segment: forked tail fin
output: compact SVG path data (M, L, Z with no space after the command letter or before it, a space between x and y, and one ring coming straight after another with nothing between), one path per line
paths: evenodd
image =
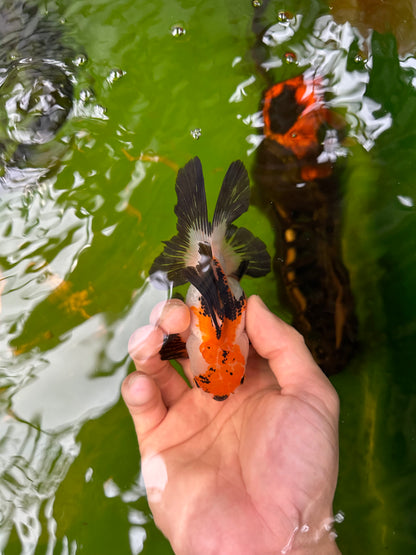
M208 218L207 204L202 166L199 158L195 157L188 162L185 166L178 171L175 190L177 195L177 203L174 210L177 217L177 226L178 234L189 238L190 230L199 230L206 234L210 234L210 226Z
M197 263L198 259L198 245L194 238L208 237L211 228L208 218L206 196L201 162L196 156L178 171L175 190L177 195L177 203L174 210L177 217L177 229L178 233L165 243L164 251L154 260L149 272L151 281L157 286L161 286L165 288L185 284L188 280L184 273L185 268L192 262Z
M154 261L150 270L150 279L154 284L167 288L190 282L194 279L196 270L201 261L201 256L205 256L201 250L201 245L207 245L211 248L212 238L215 233L219 248L224 250L222 258L231 257L232 263L227 265L227 273L238 279L245 273L256 277L266 275L270 269L270 259L265 244L244 227L239 229L231 223L249 208L250 192L249 178L242 161L236 161L231 164L224 179L215 208L212 225L208 219L207 204L201 162L197 156L186 164L178 173L176 184L177 203L175 209L178 233L165 243L165 249Z
M231 164L224 178L216 204L214 213L212 226L215 228L223 223L228 226L249 209L250 189L248 173L242 162L238 160Z

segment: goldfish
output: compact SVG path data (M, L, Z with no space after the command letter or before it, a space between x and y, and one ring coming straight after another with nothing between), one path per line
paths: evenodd
M226 400L244 380L249 341L245 329L246 296L240 284L243 275L258 277L266 275L270 269L270 258L265 243L243 227L237 227L233 223L239 216L248 210L250 199L250 186L248 174L242 162L237 160L231 164L224 178L215 207L212 222L208 218L207 202L201 162L196 156L178 171L176 182L177 203L174 210L177 217L177 234L165 243L164 251L154 260L149 272L151 283L167 288L190 283L185 301L191 311L191 322L186 339L174 334L168 337L161 351L161 357L167 359L188 356L195 385L218 401Z
M264 138L257 151L253 173L261 203L269 215L277 232L275 268L281 278L282 286L278 291L293 311L293 324L303 336L316 361L326 374L333 374L343 369L356 351L357 341L357 320L348 271L343 262L342 249L342 211L343 195L341 181L342 161L335 163L336 151L331 151L343 135L345 126L340 117L325 105L321 79L318 75L312 80L301 75L273 85L265 92L263 102Z

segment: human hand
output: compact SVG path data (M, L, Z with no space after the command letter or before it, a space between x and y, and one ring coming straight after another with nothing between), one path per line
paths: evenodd
M150 507L157 525L166 536L177 554L263 555L281 553L315 553L320 555L339 553L331 532L333 499L338 474L338 397L331 384L316 364L298 333L271 313L256 295L247 300L246 329L253 348L248 359L245 382L225 402L218 402L197 388L190 388L168 361L161 361L158 353L165 334L185 331L189 325L189 309L177 299L155 307L150 319L152 325L141 328L132 335L128 346L137 370L126 377L122 387L122 394L132 416L140 446L142 469ZM184 371L190 377L188 360L181 360Z

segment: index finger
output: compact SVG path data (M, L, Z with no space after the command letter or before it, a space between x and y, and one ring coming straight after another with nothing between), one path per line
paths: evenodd
M338 414L338 397L331 383L316 363L306 345L303 338L292 326L288 325L267 309L260 297L253 295L247 300L246 329L252 345L260 356L268 360L270 367L282 389L281 394L292 394L303 398L307 397L309 401L313 397L326 405L332 414Z
M189 311L184 303L169 301L155 306L149 319L151 324L140 328L133 333L129 341L129 353L135 364L136 369L152 377L161 391L165 405L170 406L176 402L188 388L187 384L167 360L161 360L160 351L167 334L181 332L189 326Z

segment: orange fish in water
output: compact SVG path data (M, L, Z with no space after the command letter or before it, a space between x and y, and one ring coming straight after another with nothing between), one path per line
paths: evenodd
M263 102L264 138L257 151L253 173L260 199L276 230L276 257L274 266L282 281L279 292L291 307L293 314L293 325L304 335L306 343L324 372L330 375L343 369L355 352L357 344L357 321L348 273L342 258L342 161L337 161L336 149L345 127L340 117L325 106L321 78L308 79L301 75L274 85L266 91Z
M232 223L249 208L250 188L248 175L242 161L232 162L226 174L217 201L212 222L208 220L207 204L201 162L197 156L179 170L176 183L177 204L174 211L177 217L177 234L165 243L164 251L155 260L149 272L151 281L157 286L168 288L189 282L190 286L185 300L191 311L191 323L186 343L177 335L168 336L161 353L163 359L180 358L187 354L196 386L213 396L214 400L224 400L243 382L249 343L245 330L246 298L239 281L244 274L257 277L267 274L270 268L270 258L264 243L245 228L238 228Z
M331 174L332 169L329 163L317 164L316 159L321 151L323 138L320 134L325 124L330 123L334 125L335 116L324 104L321 90L320 79L306 80L301 75L276 84L265 92L263 107L264 131L265 136L279 144L295 155L298 160L302 161L300 165L301 178L307 180L325 177Z

